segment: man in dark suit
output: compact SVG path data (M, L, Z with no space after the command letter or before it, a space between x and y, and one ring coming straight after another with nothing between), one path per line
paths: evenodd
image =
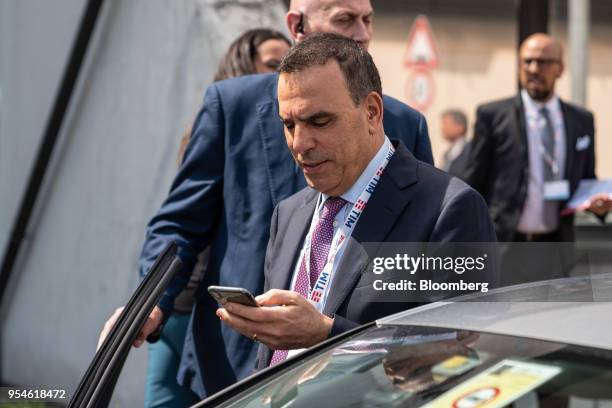
M449 145L443 157L443 162L440 168L452 175L458 177L462 177L466 167L469 154L469 144L467 140L467 117L463 112L457 109L450 109L443 112L441 116L441 131L442 137Z
M220 324L215 315L216 303L205 290L210 285L238 286L261 294L264 280L263 270L265 250L273 208L282 200L305 186L303 172L293 161L283 137L283 128L278 116L276 89L278 74L243 77L216 83L207 88L202 109L196 118L192 138L183 163L172 185L169 195L156 216L150 221L140 260L140 273L145 273L161 250L170 240L178 243L178 255L183 262L183 267L173 280L147 322L135 344L139 346L147 336L159 328L163 318L171 312L175 296L184 288L199 253L209 245L211 253L207 271L196 295L196 303L186 338L181 366L178 373L179 383L189 386L203 398L251 374L257 350L251 340ZM369 0L301 0L292 2L287 17L288 30L298 43L313 32L332 31L352 38L367 49L372 33L372 8ZM398 101L385 95L385 126L389 135L402 141L417 158L429 163L433 162L426 122L422 115ZM112 318L106 328L112 326Z
M521 90L518 96L487 104L478 108L473 140L464 179L483 195L489 207L499 241L573 241L573 215L563 216L559 214L582 179L595 178L595 139L593 115L587 110L560 100L554 91L556 81L563 73L562 50L561 45L549 35L539 33L528 37L520 47L519 74ZM605 215L612 203L607 195L599 195L591 199L589 210L598 215Z
M383 97L378 72L369 54L353 41L333 34L317 34L308 38L293 48L281 63L278 88L279 112L285 127L285 137L294 159L303 170L309 187L281 202L274 211L266 257L265 271L267 292L257 298L261 308L228 303L216 312L221 320L245 335L266 345L260 354L259 367L284 360L292 350L311 346L359 325L415 305L409 302L370 302L359 294L371 289L372 274L362 273L370 261L361 242L461 242L494 241L494 231L483 197L460 180L416 159L400 141L391 142L383 127Z

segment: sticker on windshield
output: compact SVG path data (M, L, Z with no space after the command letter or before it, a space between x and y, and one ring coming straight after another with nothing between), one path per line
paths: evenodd
M480 358L472 357L471 356L455 355L442 362L435 365L431 370L433 375L445 378L456 376L460 375L480 365L481 361L482 355L479 355Z
M504 407L520 398L557 375L562 371L559 367L535 363L524 362L513 360L504 360L464 383L455 387L429 403L422 408L493 408Z

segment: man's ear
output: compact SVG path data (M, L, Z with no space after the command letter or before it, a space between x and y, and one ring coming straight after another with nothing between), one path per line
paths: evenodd
M305 36L303 25L303 13L298 11L292 10L287 13L286 18L286 24L292 39L296 42L303 40Z
M366 111L368 124L370 129L371 133L377 132L380 126L382 126L384 108L383 103L382 97L376 91L372 91L365 97L364 104Z

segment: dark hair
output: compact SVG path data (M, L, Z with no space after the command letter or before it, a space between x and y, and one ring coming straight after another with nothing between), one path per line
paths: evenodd
M215 81L256 73L254 61L257 54L257 48L264 42L268 40L275 39L284 41L291 46L290 41L281 33L274 30L262 28L245 31L242 35L232 42L228 50L222 58L214 78Z
M448 116L451 117L454 122L461 125L467 130L467 118L465 114L460 110L456 109L448 109L443 112L441 116L444 117Z
M371 91L377 92L382 98L382 86L378 71L370 54L355 41L341 35L330 33L317 33L310 35L293 47L284 58L279 67L278 72L287 74L300 72L314 66L323 66L330 60L335 60L338 64L342 73L350 95L355 105L359 105Z

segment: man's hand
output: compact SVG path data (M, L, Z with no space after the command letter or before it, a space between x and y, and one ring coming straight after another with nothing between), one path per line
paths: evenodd
M593 213L598 216L602 217L606 215L610 211L612 210L612 194L601 193L603 194L597 194L590 198L589 203L587 210Z
M133 344L134 347L140 347L144 342L147 337L157 329L163 320L163 313L159 307L155 306ZM98 350L116 322L124 308L125 307L121 307L116 309L112 316L106 322L100 334L96 351Z
M217 317L242 334L252 339L260 341L270 348L275 350L280 349L284 350L310 347L327 339L333 323L333 319L320 313L311 303L297 292L273 289L255 298L262 307L252 307L230 302L226 303L223 308L217 309Z

